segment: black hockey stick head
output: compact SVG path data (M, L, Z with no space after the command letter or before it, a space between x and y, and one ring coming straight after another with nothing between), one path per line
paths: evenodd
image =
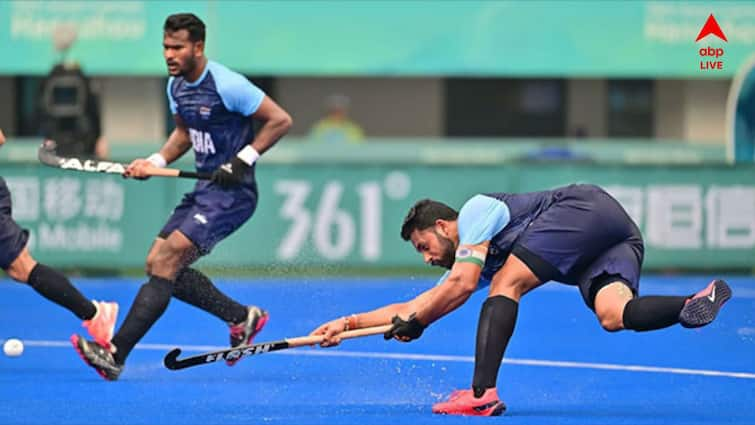
M57 147L57 143L53 140L48 139L41 144L38 150L38 158L41 163L52 167L64 169L72 169L78 171L100 173L121 174L125 173L126 165L120 163L101 160L78 158L74 157L68 158L58 156L56 151Z
M228 361L235 361L249 356L263 354L269 352L292 348L287 340L281 340L279 341L265 342L252 345L245 345L227 348L186 357L182 359L177 359L181 352L180 348L176 348L167 353L164 359L164 363L165 367L171 370L177 370L195 366L218 362L223 360Z
M175 348L169 352L164 358L164 363L165 367L171 370L175 370L180 369L179 364L177 360L178 356L182 353L180 348Z
M38 150L38 157L39 161L46 165L56 167L60 167L61 163L66 159L58 157L56 152L57 144L54 140L46 139L40 146Z

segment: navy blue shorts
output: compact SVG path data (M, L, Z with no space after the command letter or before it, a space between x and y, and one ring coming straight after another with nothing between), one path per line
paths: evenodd
M512 252L524 262L542 282L553 280L568 284L579 286L583 299L590 308L594 310L594 296L603 285L618 280L623 281L637 294L639 290L639 277L644 254L643 240L639 229L619 203L601 188L593 185L571 185L554 193L554 202L536 218L522 234Z
M5 183L4 179L0 178L0 268L4 270L8 269L27 245L29 234L28 230L22 228L12 219L12 212L11 195Z
M256 208L258 198L257 187L242 187L225 190L207 182L200 182L195 187L194 191L186 194L176 208L159 234L160 238L167 238L174 230L178 230L194 243L202 256L208 254L216 244L231 234L245 223L253 214Z

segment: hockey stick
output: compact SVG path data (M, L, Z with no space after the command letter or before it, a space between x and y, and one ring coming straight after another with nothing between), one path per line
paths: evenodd
M128 164L90 159L85 159L73 157L59 157L56 152L56 142L51 140L45 140L38 150L38 158L41 163L52 167L86 172L116 174L123 174ZM207 180L211 178L210 174L166 168L153 167L148 169L148 174L151 176L187 178Z
M241 358L264 353L309 345L319 344L323 341L324 337L320 335L316 336L310 336L290 338L282 340L270 342L264 342L251 345L225 349L192 356L179 360L178 357L181 353L181 348L175 348L164 356L164 363L165 367L171 370L177 370L199 365L213 363L222 360L236 360ZM380 334L383 334L391 329L393 325L384 325L347 331L340 334L341 339L347 339Z

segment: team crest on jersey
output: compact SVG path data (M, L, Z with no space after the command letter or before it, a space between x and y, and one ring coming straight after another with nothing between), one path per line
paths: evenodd
M207 106L200 106L199 109L199 115L204 119L209 119L211 112L211 108Z

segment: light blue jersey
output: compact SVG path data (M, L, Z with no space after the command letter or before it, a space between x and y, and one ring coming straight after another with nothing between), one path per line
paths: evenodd
M476 245L491 239L505 228L510 219L510 212L508 207L505 202L485 195L476 195L467 201L460 210L457 220L460 245ZM490 280L481 280L478 285L478 289L488 285ZM448 276L449 272L446 272L440 279L438 284L442 283Z
M460 245L476 245L486 241L490 241L486 260L481 272L478 289L488 286L493 276L503 265L519 235L524 231L529 223L546 207L550 204L552 197L552 191L544 191L521 194L497 193L476 195L468 200L460 210L457 221ZM448 277L448 271L440 279L439 284Z
M461 209L458 216L458 228L460 245L476 245L491 239L498 233L503 230L510 220L510 212L507 204L503 201L483 195L476 195L467 201Z

